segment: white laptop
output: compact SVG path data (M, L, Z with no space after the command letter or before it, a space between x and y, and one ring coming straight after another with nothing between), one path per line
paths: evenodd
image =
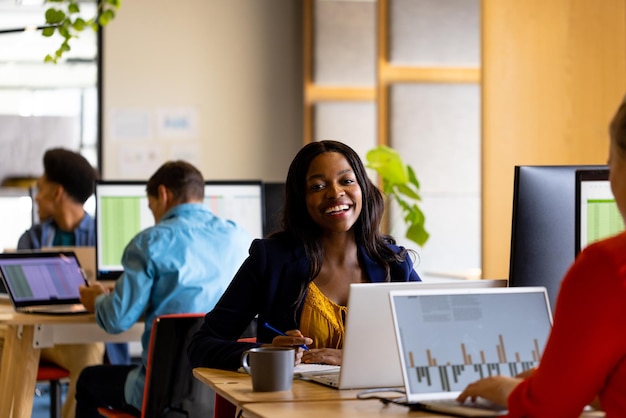
M355 389L397 387L404 385L396 344L389 301L389 292L393 290L457 288L465 289L478 288L503 287L507 285L507 280L456 280L448 282L404 282L351 284L349 297L342 357L342 365L338 370L322 373L303 374L305 378L339 389Z
M73 252L56 251L58 252L26 252L0 253L0 276L16 311L26 313L64 314L87 313L85 307L80 303L79 286L88 284L77 258Z
M427 410L461 416L498 416L506 414L506 410L479 398L476 403L467 401L462 405L455 400L467 385L482 378L494 375L514 376L538 365L551 329L552 319L547 293L545 287L515 287L511 288L391 291L389 295L398 350L400 355L407 404L414 409Z

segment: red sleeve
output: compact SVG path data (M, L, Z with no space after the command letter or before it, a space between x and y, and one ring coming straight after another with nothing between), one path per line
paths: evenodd
M534 374L519 385L509 397L509 413L511 417L577 417L585 406L606 387L608 378L626 353L626 273L626 235L619 240L613 239L589 247L580 255L563 280L556 304L553 328L538 368Z

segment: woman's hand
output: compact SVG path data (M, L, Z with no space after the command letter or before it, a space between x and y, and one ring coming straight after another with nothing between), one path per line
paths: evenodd
M284 336L279 336L275 337L272 341L272 346L281 347L295 347L311 344L313 342L311 338L303 336L300 330L289 330L291 331L286 331Z
M482 379L468 385L462 393L458 396L457 401L464 403L468 398L472 401L476 401L477 398L480 397L499 405L507 407L507 401L510 394L523 379L501 376L494 376Z
M303 354L306 350L301 346L305 346L313 343L312 339L308 337L304 337L300 330L292 330L285 332L286 335L282 336L278 336L273 339L271 345L277 347L291 347L295 349L295 365L301 364L302 360Z
M303 352L302 359L302 363L316 363L334 365L341 365L342 355L342 349L322 348L320 349L311 349Z
M531 368L518 374L514 377L524 379L529 377L533 374L536 369L537 368Z

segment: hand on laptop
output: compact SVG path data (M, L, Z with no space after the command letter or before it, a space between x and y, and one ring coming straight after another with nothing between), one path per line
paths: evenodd
M527 370L520 373L515 376L517 378L526 379L524 378L531 377L529 376L533 374L536 369L537 368L531 368Z
M473 402L479 397L483 398L498 405L507 406L508 397L515 388L523 379L504 376L494 376L482 379L468 385L462 393L457 397L457 401L462 403L469 399Z
M79 286L80 298L81 302L89 312L93 313L95 310L95 300L100 294L104 294L109 292L100 283L95 282L88 286Z

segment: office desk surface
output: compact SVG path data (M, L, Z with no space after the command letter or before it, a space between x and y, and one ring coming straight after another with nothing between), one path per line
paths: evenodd
M250 403L243 405L243 417L248 418L317 418L321 417L328 418L356 418L385 417L389 418L400 417L451 417L448 415L431 413L423 411L412 411L405 407L391 404L385 405L377 400L335 400L333 401L313 402L309 401L299 402L259 403Z
M257 403L249 403L242 405L244 418L317 418L321 417L328 418L366 418L383 417L387 418L416 417L452 417L454 416L424 411L413 411L406 407L392 404L386 405L377 400L335 400L331 401L320 401ZM601 418L605 416L601 411L583 413L579 418Z
M40 352L42 347L50 347L56 344L73 343L84 343L102 341L139 341L143 330L143 324L137 324L127 332L115 335L108 334L98 327L95 321L94 315L41 315L16 313L11 305L3 302L0 305L0 335L4 335L4 345L0 365L0 417L27 418L31 416Z
M297 379L293 381L292 390L276 392L253 392L251 378L247 374L223 370L204 368L197 368L193 370L194 376L210 387L218 394L237 406L241 406L248 403L267 402L290 402L349 399L353 400L357 398L357 394L361 390L338 390L318 384Z
M337 390L314 383L295 379L291 391L261 393L252 391L251 378L246 374L216 369L202 368L197 368L193 370L194 376L210 387L218 394L234 404L238 409L242 409L244 418L317 418L322 417L326 418L411 417L450 417L449 415L437 414L425 411L412 411L406 407L392 404L386 405L376 399L357 399L357 394L361 390ZM599 418L604 417L604 413L599 410L582 413L581 418ZM375 394L391 398L398 396L397 392Z

